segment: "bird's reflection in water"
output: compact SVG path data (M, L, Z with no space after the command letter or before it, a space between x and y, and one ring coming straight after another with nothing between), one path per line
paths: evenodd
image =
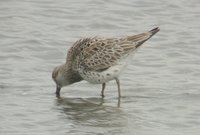
M57 98L56 103L61 112L65 114L66 122L70 121L73 126L73 129L70 129L70 132L78 133L82 133L84 132L87 134L96 134L102 133L100 134L111 133L122 133L123 129L123 127L127 125L126 124L127 117L119 107L118 108L119 103L113 107L113 103L112 105L108 105L108 101L102 98Z

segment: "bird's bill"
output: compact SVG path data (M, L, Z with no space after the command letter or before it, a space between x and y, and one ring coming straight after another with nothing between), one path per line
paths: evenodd
M56 96L59 97L60 97L60 92L61 88L58 84L56 87Z

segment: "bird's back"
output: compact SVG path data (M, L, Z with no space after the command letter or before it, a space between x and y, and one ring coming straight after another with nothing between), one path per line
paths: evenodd
M74 44L70 49L68 52L67 59L67 63L71 62L71 67L76 71L80 73L83 77L84 74L96 72L94 73L100 73L112 67L119 65L129 54L133 52L139 47L147 40L157 32L160 30L157 28L153 29L153 30L139 34L133 36L129 36L121 38L105 38L97 37L81 39L74 43Z

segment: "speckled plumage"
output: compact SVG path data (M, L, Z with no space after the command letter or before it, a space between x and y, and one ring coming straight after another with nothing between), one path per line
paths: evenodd
M57 85L57 96L60 91L61 87L83 80L93 83L98 83L103 84L102 92L102 96L104 96L105 83L109 81L114 79L117 81L118 87L119 97L120 95L120 87L118 77L121 72L124 68L126 66L129 55L133 53L136 49L152 36L159 31L159 28L152 29L153 30L136 35L132 36L129 36L121 38L107 38L97 37L81 39L75 42L68 52L66 60L66 63L62 65L55 68L53 72L52 76Z

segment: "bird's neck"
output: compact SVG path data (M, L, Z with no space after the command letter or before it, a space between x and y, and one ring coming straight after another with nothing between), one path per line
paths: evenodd
M61 65L62 70L61 68L61 70L65 71L62 73L64 73L63 76L68 83L68 84L72 84L80 81L84 79L79 75L79 73L78 72L73 70L72 66L69 64L65 64Z

